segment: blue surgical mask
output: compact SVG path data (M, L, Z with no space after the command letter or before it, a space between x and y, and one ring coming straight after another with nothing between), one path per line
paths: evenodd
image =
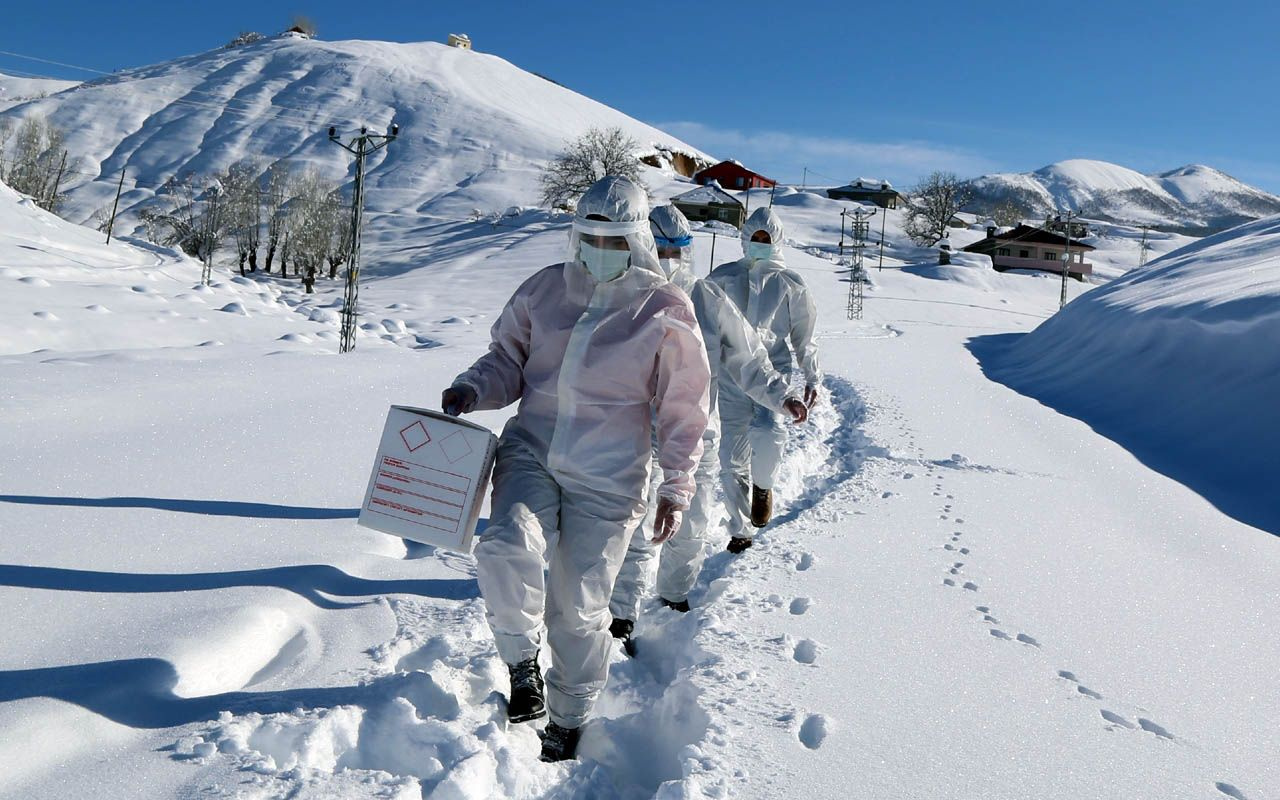
M751 261L767 260L774 257L774 247L771 243L757 242L748 242L745 249L746 255Z
M626 250L615 250L598 248L584 241L579 243L579 257L589 272L597 281L602 283L612 281L624 273L630 264L630 252Z

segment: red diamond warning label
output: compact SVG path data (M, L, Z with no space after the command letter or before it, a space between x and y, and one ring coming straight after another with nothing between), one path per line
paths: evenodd
M409 452L413 452L430 442L431 438L422 422L419 421L401 430L400 434Z
M465 458L473 453L473 449L461 432L455 432L440 442L440 447L448 461L453 464Z

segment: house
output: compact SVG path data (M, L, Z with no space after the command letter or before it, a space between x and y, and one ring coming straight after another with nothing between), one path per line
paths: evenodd
M901 195L887 181L865 178L860 178L847 185L827 190L828 197L832 199L873 203L881 208L890 209L896 209Z
M447 46L467 50L472 50L472 42L467 34L459 34L449 33L447 41Z
M744 190L754 188L771 188L776 185L776 181L752 171L735 161L724 161L699 172L693 177L696 182L703 185L708 185L714 181L721 187L733 190Z
M1079 280L1092 273L1093 265L1084 261L1084 254L1097 248L1076 240L1070 239L1042 228L1022 224L999 234L994 226L987 226L987 237L965 247L964 251L989 255L997 272L1012 269L1028 269L1061 273L1063 268L1062 259L1069 246L1070 258L1068 269L1070 275Z
M691 221L721 221L740 229L745 221L745 210L743 204L722 189L713 180L709 185L703 186L672 198L671 203Z

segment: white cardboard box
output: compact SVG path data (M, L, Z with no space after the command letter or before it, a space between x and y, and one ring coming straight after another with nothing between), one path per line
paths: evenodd
M498 438L486 428L439 412L393 405L388 415L358 521L360 525L408 539L464 553L469 553L494 461Z

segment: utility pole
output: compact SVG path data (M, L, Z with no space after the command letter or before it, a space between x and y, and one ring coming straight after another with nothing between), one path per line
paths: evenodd
M53 212L56 208L58 192L62 176L64 172L67 155L65 148L61 158L60 166L54 183L52 192L49 197L49 211Z
M882 272L883 268L884 243L885 233L885 224L887 217L887 207L885 210L886 213L882 214L882 226L879 247L879 260L878 271Z
M1065 226L1066 248L1063 257L1063 264L1061 280L1060 309L1065 306L1067 299L1067 283L1069 272L1070 256L1071 234L1071 219L1073 215L1072 211L1068 209ZM1060 215L1057 220L1062 220Z
M1138 267L1141 268L1147 263L1148 252L1150 248L1148 240L1148 232L1153 226L1146 224L1141 226L1143 232L1140 247L1140 258Z
M110 243L119 200L125 175L125 167L122 166L121 173L110 219L107 229L106 245Z
M841 235L838 248L839 258L843 260L845 229L845 219L848 214L848 209L842 209L840 214L841 220Z
M806 190L807 184L807 166L803 168L802 183L802 192Z
M859 204L849 215L853 220L851 224L853 257L850 267L840 272L847 274L850 286L847 309L848 319L862 319L864 299L865 267L864 253L871 219L880 209Z
M715 266L715 251L717 234L714 228L712 230L712 241L710 259L710 270L714 270Z
M364 186L364 164L366 156L386 146L398 137L398 125L393 124L387 135L369 134L366 127L360 128L360 135L353 137L350 143L343 143L338 137L335 126L329 128L329 140L355 155L355 173L352 206L351 238L340 330L340 353L350 352L355 346L358 292L359 262Z

